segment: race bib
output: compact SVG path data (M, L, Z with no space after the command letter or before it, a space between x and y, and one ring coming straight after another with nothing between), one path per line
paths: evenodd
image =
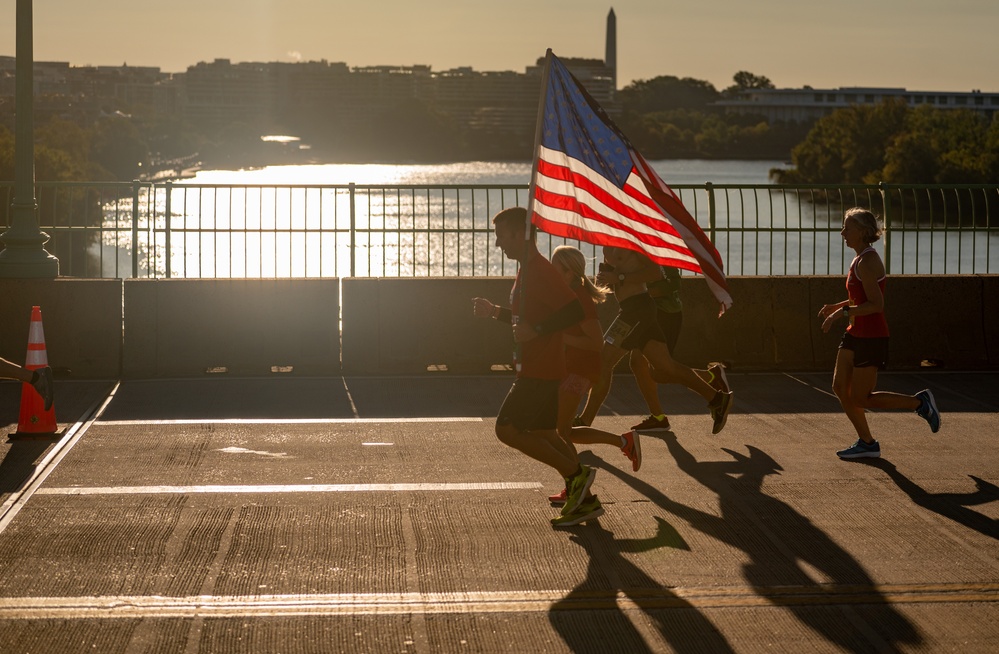
M609 344L621 348L624 341L632 332L635 327L617 318L608 329L604 337L604 341Z

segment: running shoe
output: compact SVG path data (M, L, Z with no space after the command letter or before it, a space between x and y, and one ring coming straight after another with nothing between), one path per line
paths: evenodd
M713 422L712 434L718 434L724 427L727 421L727 417L732 405L733 395L731 391L727 392L719 391L714 400L708 405Z
M657 418L656 416L650 415L641 422L631 427L631 431L639 431L648 433L667 432L671 429L668 418L664 414L662 419Z
M717 390L728 393L731 390L728 384L724 364L717 362L711 362L707 370L713 375L710 385Z
M870 444L858 439L851 447L841 450L836 453L839 458L844 459L871 458L876 458L880 457L880 446L877 440Z
M576 510L568 514L562 515L551 520L552 527L565 527L577 525L581 523L598 517L604 514L604 510L597 496L593 495L584 502L580 504Z
M51 367L46 366L35 370L38 376L36 381L31 384L42 398L44 405L44 410L47 411L51 408L54 400L54 395L53 372Z
M633 471L637 472L641 466L642 458L640 443L640 436L638 432L633 430L621 435L626 442L621 448L622 452L631 460L633 467Z
M933 395L928 388L916 394L916 397L920 399L922 403L916 410L916 413L928 423L933 433L937 433L941 425L941 417Z
M550 495L548 498L552 504L561 506L565 504L567 497L567 489L563 488L560 493L554 495Z
M586 496L595 477L596 469L584 465L580 465L580 472L573 477L567 480L567 495L566 502L561 511L561 515L566 515L575 511Z

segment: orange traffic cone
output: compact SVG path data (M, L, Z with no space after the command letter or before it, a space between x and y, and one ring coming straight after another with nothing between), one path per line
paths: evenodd
M11 438L26 436L55 435L58 430L56 421L54 403L46 410L41 396L31 384L23 383L19 419L17 432ZM46 367L48 363L40 306L33 306L32 311L25 368L32 370Z

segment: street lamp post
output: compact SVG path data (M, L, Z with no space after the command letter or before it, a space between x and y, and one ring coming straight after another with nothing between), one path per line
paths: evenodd
M47 252L42 246L50 237L40 230L37 215L37 205L34 193L33 104L33 35L32 0L17 0L16 9L16 106L15 157L15 192L11 207L10 227L0 236L5 248L0 254L0 277L11 278L53 278L59 275L59 260Z

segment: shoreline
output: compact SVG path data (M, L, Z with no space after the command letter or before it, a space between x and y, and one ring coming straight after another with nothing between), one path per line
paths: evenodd
M199 161L197 165L182 168L165 169L142 179L157 182L191 178L201 171L229 171L233 172L259 170L271 167L292 166L311 166L342 165L363 166L368 165L391 166L445 166L467 164L532 165L532 159L432 159L408 160L368 159L364 160L328 158L312 158L290 161L286 158L279 158L267 161L247 160L241 163L231 161ZM742 163L755 162L777 162L778 160L766 157L739 158L723 157L716 158L702 157L676 157L673 158L650 159L649 162L709 162L713 163L734 162ZM793 162L783 161L779 165L790 169L794 167Z

